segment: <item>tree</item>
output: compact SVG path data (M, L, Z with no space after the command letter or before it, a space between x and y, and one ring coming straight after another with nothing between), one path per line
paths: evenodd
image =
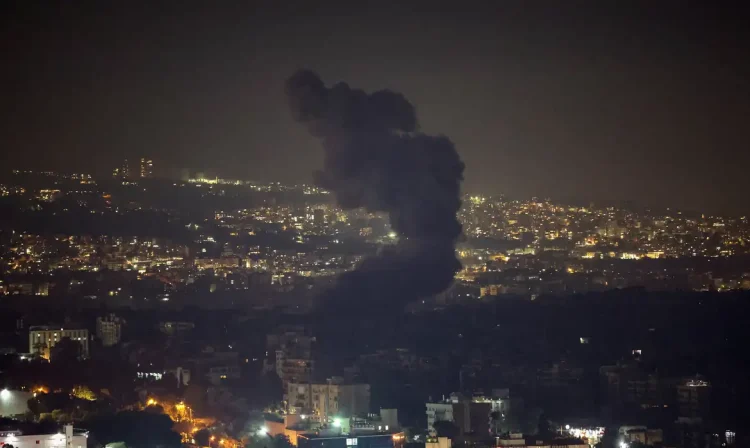
M501 413L498 411L494 411L490 413L490 416L492 428L491 428L493 433L497 434L499 429L500 424L502 420Z
M68 413L67 415L64 410L60 409L56 409L51 412L51 418L55 421L59 423L68 423L71 421L71 417Z
M554 432L551 427L550 423L545 413L542 413L539 417L537 431L537 435L540 439L545 440L549 440L554 436Z
M73 389L72 395L77 398L90 401L94 401L97 399L96 395L88 386L82 385L76 385Z
M273 448L294 448L289 439L285 434L279 434L271 438L270 447Z
M27 406L30 411L33 415L38 416L41 414L52 412L47 407L43 401L42 402L41 397L30 398L27 402Z
M55 433L59 432L60 427L58 423L50 417L48 417L40 420L37 427L38 433L44 434Z
M282 382L278 375L274 372L270 372L262 375L258 383L258 390L259 396L263 402L263 406L280 401L283 396L283 391Z
M544 413L542 408L534 408L528 409L524 412L522 417L519 417L521 425L521 430L522 432L531 434L539 430L539 422L540 418Z
M444 420L440 420L435 422L434 422L433 426L438 437L446 437L453 440L459 435L459 429L457 425L450 421Z
M128 447L141 448L148 448L157 446L164 447L181 447L181 436L172 430L173 422L167 415L136 411L125 411L112 415L101 416L84 424L98 442L104 445L115 442L124 442Z
M601 440L598 445L597 443L598 448L619 448L619 434L617 431L613 431L607 428Z
M280 434L274 436L251 434L247 439L246 444L246 448L294 448L289 439L286 435Z
M71 339L68 337L64 337L51 348L50 353L50 359L52 363L72 364L78 360L82 353L82 348L80 343Z
M50 413L56 410L64 410L73 408L72 401L69 395L64 393L40 393L37 397L31 398L27 403L29 409L37 415Z

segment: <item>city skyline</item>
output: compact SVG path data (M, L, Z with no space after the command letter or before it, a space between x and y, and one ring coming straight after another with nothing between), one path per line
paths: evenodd
M690 208L680 208L670 204L651 206L637 201L608 199L593 200L582 197L564 197L553 195L542 196L538 195L514 195L501 191L489 193L477 190L465 190L461 192L463 202L474 197L490 198L519 202L532 202L537 201L570 206L596 208L602 209L611 207L639 212L656 213L681 213L687 216L728 217L745 218L748 214L741 211L731 211L725 212L708 209ZM287 189L299 187L315 188L316 192L331 193L315 184L312 179L305 182L282 182L276 179L250 178L238 178L226 177L216 170L187 169L173 170L173 176L160 176L159 170L163 167L158 167L152 176L144 176L151 179L204 184L249 185L279 185ZM123 162L128 160L122 159L120 164L107 172L94 174L72 171L8 169L0 173L0 184L3 180L2 175L12 173L47 174L53 176L65 176L69 177L86 176L92 179L106 180L110 178L136 181L144 179L138 166L127 175L122 175ZM133 162L140 162L137 157Z
M319 144L292 122L283 93L284 78L300 67L312 68L331 81L346 80L369 91L386 87L403 93L415 104L425 133L450 135L466 163L465 190L525 196L579 197L583 200L633 200L643 205L735 213L747 212L740 180L748 163L748 132L741 119L748 115L748 88L739 75L747 69L747 32L737 11L688 5L676 9L638 2L617 6L583 1L568 8L545 2L526 7L512 2L499 6L446 11L416 4L397 14L386 5L338 10L292 3L282 6L262 3L212 9L187 4L176 14L168 8L79 4L58 8L18 3L4 5L3 65L11 68L2 74L7 91L1 142L9 163L23 169L66 169L106 174L123 155L133 160L147 152L161 170L217 170L231 177L309 183L309 168L323 165ZM134 21L143 24L136 32L129 28Z

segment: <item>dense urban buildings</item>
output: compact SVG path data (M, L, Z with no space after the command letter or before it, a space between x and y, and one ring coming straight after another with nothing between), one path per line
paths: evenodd
M288 383L286 392L288 407L298 414L311 414L318 415L325 420L334 416L349 417L368 414L370 407L370 386L366 384L346 384L342 378L329 378L323 383Z
M52 229L37 232L21 229L4 237L2 294L51 295L90 291L92 296L130 299L134 282L160 284L163 293L178 294L206 283L211 291L265 290L287 296L323 286L383 245L398 241L385 216L354 210L345 211L330 204L326 192L312 187L232 181L219 179L153 184L170 194L196 198L200 216L181 208L185 203L162 204L133 179L122 184L94 181L90 176L16 172L3 188L5 198L24 202L28 220L50 216ZM452 288L436 299L446 302L512 295L534 298L544 294L565 294L633 287L661 290L725 291L750 289L747 263L750 225L746 216L732 217L695 214L678 211L656 211L556 204L548 200L513 201L504 198L467 195L459 216L466 235L456 251L463 265ZM156 233L127 235L89 227L119 220L149 219L163 228ZM82 214L88 229L54 229L56 221ZM91 290L92 281L83 278L99 271L113 288ZM55 280L55 272L72 272L65 286ZM241 209L230 204L246 197ZM289 241L280 246L272 239ZM54 197L46 185L55 186ZM34 273L50 273L46 279ZM304 301L289 305L308 306ZM144 177L143 182L160 182Z
M428 2L348 2L345 8L325 2L166 2L10 2L2 2L2 165L0 169L0 448L734 448L750 446L750 325L750 227L747 194L750 38L746 11L731 2Z
M178 181L128 174L125 165L116 177L100 179L86 174L12 172L1 182L6 217L0 229L1 385L7 390L3 411L8 417L27 415L35 423L54 410L62 421L97 430L92 416L118 409L123 418L146 419L153 411L173 422L163 435L187 442L213 436L206 445L264 443L262 437L282 438L294 446L396 446L408 442L438 447L466 443L487 446L636 446L695 446L696 440L709 440L709 446L734 446L744 435L736 418L744 389L737 348L743 330L750 276L748 218L592 204L564 204L545 199L514 200L499 196L465 195L459 217L464 231L455 253L463 265L447 291L406 304L402 315L363 307L353 316L328 307L324 296L340 275L400 239L383 214L337 208L326 191L316 187L198 177Z

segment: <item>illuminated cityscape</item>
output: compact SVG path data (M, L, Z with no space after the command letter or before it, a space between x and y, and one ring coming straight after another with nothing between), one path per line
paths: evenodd
M620 443L657 444L679 436L666 423L624 425L636 405L661 419L677 417L685 432L711 414L710 397L722 396L722 386L699 376L661 374L650 367L660 350L672 348L650 340L661 331L662 294L716 294L730 301L750 289L749 226L746 217L562 203L547 199L513 200L502 196L464 195L458 217L464 231L455 252L462 265L449 289L406 306L409 311L429 321L442 314L473 313L472 307L517 315L520 303L530 304L519 324L532 316L546 320L547 308L580 296L581 303L564 312L572 326L560 327L569 356L545 350L514 366L509 352L477 341L469 353L449 340L442 342L462 354L462 365L447 365L437 352L412 347L405 341L368 350L373 341L362 334L356 347L333 343L349 330L341 319L327 324L289 324L287 317L248 333L241 322L266 320L279 313L295 320L313 318L323 306L321 299L339 277L403 238L390 226L387 214L335 206L330 192L315 186L198 177L177 181L150 177L128 178L125 170L113 178L50 172L14 171L1 186L4 204L16 211L0 232L0 296L15 320L5 324L28 341L2 350L29 362L49 363L52 368L70 357L98 365L115 350L124 350L123 372L131 371L142 397L128 406L167 414L184 443L211 436L206 445L250 444L281 435L293 446L308 446L323 434L350 439L378 433L403 441L398 407L404 420L424 431L426 445L439 445L447 440L482 440L475 434L490 431L497 446L526 446L525 433L536 431L536 409L543 405L558 444L593 446L613 438ZM588 313L613 300L624 314L633 312L617 295L636 299L645 313L634 328L622 335L637 347L618 360L607 357L590 360L590 349L606 338ZM400 402L404 386L381 375L404 375L415 380L448 374L457 370L460 378L446 390L442 381L427 380L410 404ZM48 400L50 383L59 391L59 381L35 375L14 380L13 395ZM67 317L19 312L22 300L54 301ZM231 431L224 413L253 411L263 406L267 417L247 420L250 429ZM510 337L524 328L491 320L476 325L498 338ZM592 373L605 390L599 399L585 382ZM343 368L331 369L325 365L352 349ZM587 402L606 404L608 415L595 417ZM455 321L441 325L462 335L472 330ZM433 324L419 330L417 339L435 337ZM95 387L82 395L96 400L104 390ZM160 344L150 345L148 334L155 329ZM195 384L207 386L208 395L195 394ZM78 376L75 387L97 383ZM559 408L570 400L582 400L578 406ZM735 441L733 429L718 439ZM443 400L434 400L433 392L443 392ZM186 350L185 341L200 344ZM376 402L380 414L370 413Z
M155 203L148 193L149 185L128 181L118 184L81 174L15 172L13 181L1 186L5 198L20 201L29 217L46 216L53 221L82 215L93 223L148 214L169 228L179 228L179 235L127 234L105 228L65 233L60 230L35 231L18 227L2 239L3 294L62 295L81 292L96 298L112 297L130 300L154 300L156 296L133 296L134 284L159 282L159 293L170 292L172 301L206 281L210 291L260 290L291 296L304 292L295 306L309 306L310 288L323 287L337 275L347 271L379 247L398 240L385 215L344 209L331 204L329 193L313 186L214 179L191 179L186 182L157 181L161 190L201 199L200 217L176 204ZM465 237L456 249L462 265L453 287L439 298L443 303L506 295L536 298L543 294L565 294L633 287L661 290L725 291L750 289L750 266L744 261L750 252L750 226L746 217L730 217L683 213L679 211L637 211L608 207L562 205L548 200L510 200L500 197L466 195L459 216ZM228 198L248 198L241 208L232 206ZM95 272L106 272L104 283L92 279ZM66 272L67 285L62 285L56 278ZM49 183L49 187L34 187L39 180Z
M750 446L750 325L750 226L747 196L750 36L746 11L732 2L400 2L298 2L51 2L3 1L0 46L3 83L0 183L0 448L734 448Z

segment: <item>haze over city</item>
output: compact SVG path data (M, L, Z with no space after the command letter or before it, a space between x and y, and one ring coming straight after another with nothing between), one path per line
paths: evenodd
M345 81L369 91L386 88L403 93L416 106L423 131L451 137L466 163L464 191L527 198L534 196L591 201L632 201L645 206L743 214L748 210L740 182L748 162L748 87L744 79L748 69L748 36L741 11L704 3L645 2L611 3L578 1L564 5L553 2L464 3L450 7L421 1L403 5L311 4L307 2L266 2L214 5L186 1L177 12L164 3L123 4L85 3L51 5L6 1L2 13L3 149L8 165L23 169L53 169L105 173L124 156L151 155L164 174L175 175L183 168L201 171L212 169L224 177L295 183L311 181L310 168L322 164L318 143L291 120L282 88L287 75L300 67L314 70L330 82Z

